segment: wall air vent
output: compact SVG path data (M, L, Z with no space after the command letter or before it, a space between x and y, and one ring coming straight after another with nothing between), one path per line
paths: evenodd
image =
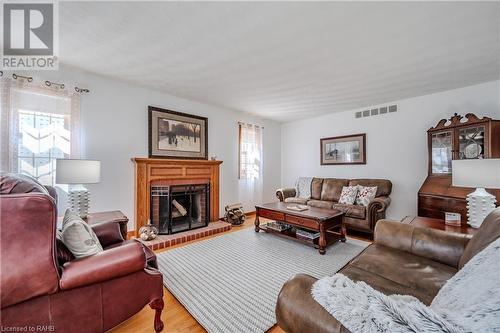
M381 115L394 112L397 112L398 108L397 105L391 105L389 106L384 106L379 108L375 108L361 111L356 111L355 114L355 118L361 118L373 116Z

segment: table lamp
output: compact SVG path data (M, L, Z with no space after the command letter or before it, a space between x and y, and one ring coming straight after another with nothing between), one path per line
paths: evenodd
M89 210L89 204L90 194L87 188L82 184L91 184L100 182L100 161L95 160L73 159L56 159L56 184L69 184L68 193L68 204L69 208L83 218L86 218Z
M500 188L500 159L474 159L452 160L452 185L459 187L476 187L475 191L467 195L468 220L468 224L477 229L482 223L484 219L495 207L496 197L485 190L485 188Z

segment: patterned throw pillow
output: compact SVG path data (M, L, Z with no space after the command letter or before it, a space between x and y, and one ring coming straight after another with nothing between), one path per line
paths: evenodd
M357 205L368 206L371 201L373 201L376 195L377 191L377 187L371 187L359 186L358 193L356 199L356 203Z
M90 226L86 223L75 213L68 209L65 214L63 221L62 235L61 239L64 244L77 259L96 254L103 251L103 249L96 235Z
M296 196L297 198L310 199L311 197L311 187L312 177L299 177L296 183Z
M356 199L356 198L358 191L358 186L344 186L342 189L341 195L338 203L341 204L346 204L353 205Z

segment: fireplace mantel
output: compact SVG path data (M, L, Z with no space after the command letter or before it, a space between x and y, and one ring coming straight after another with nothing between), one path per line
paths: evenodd
M223 161L205 160L192 160L170 159L148 158L131 158L135 166L134 178L135 190L135 227L134 234L138 237L138 231L141 226L145 225L150 216L150 189L151 183L159 183L175 185L180 184L193 184L206 182L210 184L210 221L215 221L219 219L219 179L220 165Z

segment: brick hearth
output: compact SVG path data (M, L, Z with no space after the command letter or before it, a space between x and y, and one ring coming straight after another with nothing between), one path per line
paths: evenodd
M201 228L178 233L169 235L160 235L155 239L151 241L140 241L153 250L157 250L184 243L193 240L201 238L223 232L227 231L231 229L231 224L221 221L215 221L217 222L212 222L206 227Z

